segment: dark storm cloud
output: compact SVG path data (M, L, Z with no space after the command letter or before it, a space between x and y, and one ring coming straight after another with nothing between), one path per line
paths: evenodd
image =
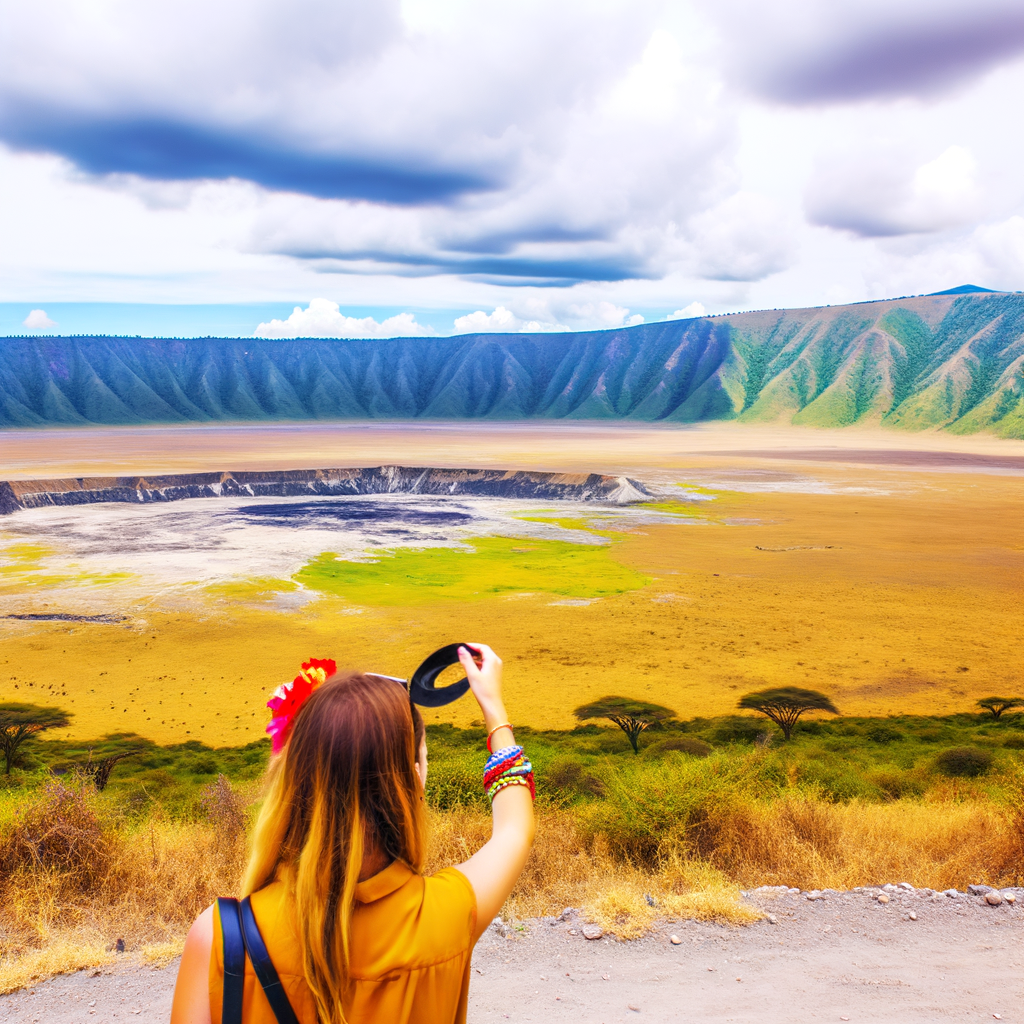
M421 159L379 158L310 151L258 131L249 134L157 118L103 118L37 109L0 115L0 135L14 148L60 153L85 172L99 175L121 173L159 181L240 178L273 190L290 191L321 198L361 199L394 204L447 203L459 196L496 187L498 180L472 171L432 168Z
M373 273L393 273L402 276L423 276L429 274L453 274L466 278L505 284L563 287L587 281L611 282L659 276L642 261L618 252L610 256L598 257L586 256L559 258L541 256L533 258L497 255L478 257L468 256L463 258L449 254L408 255L393 251L371 251L336 253L320 250L294 250L283 253L300 259L318 261L325 271L353 270L360 264L368 265Z
M808 52L787 55L791 58L752 76L753 85L766 97L791 104L809 104L926 94L942 90L983 73L997 65L1024 53L1024 4L1012 9L985 11L966 4L957 17L938 15L905 24L868 26L847 37L834 38Z

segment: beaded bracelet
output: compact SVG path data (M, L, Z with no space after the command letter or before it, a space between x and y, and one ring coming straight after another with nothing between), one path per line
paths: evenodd
M525 756L522 746L509 746L501 749L493 753L486 763L484 771L484 788L491 800L504 788L513 785L525 785L530 789L531 797L535 799L535 787L532 766Z

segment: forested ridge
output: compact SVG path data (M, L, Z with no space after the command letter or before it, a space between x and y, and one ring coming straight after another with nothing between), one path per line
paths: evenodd
M708 420L780 421L830 427L867 423L914 429L941 427L964 433L988 429L1006 437L1024 437L1024 294L980 293L920 297L824 308L766 311L647 324L615 330L556 334L488 334L412 339L151 339L112 337L13 337L0 339L0 427L228 421L374 419L558 418L685 422Z

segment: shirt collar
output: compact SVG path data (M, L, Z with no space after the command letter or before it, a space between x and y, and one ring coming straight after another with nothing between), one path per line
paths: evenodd
M412 870L405 864L400 861L395 860L386 868L362 882L357 883L355 890L355 899L361 903L370 903L389 895L401 887L413 874Z

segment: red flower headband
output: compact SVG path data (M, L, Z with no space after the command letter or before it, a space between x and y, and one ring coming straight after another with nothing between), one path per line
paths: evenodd
M277 688L267 703L273 716L266 729L272 740L272 753L277 754L283 748L289 736L294 717L303 704L314 691L336 672L336 663L332 660L311 659L302 664L301 671L292 682L283 684Z

